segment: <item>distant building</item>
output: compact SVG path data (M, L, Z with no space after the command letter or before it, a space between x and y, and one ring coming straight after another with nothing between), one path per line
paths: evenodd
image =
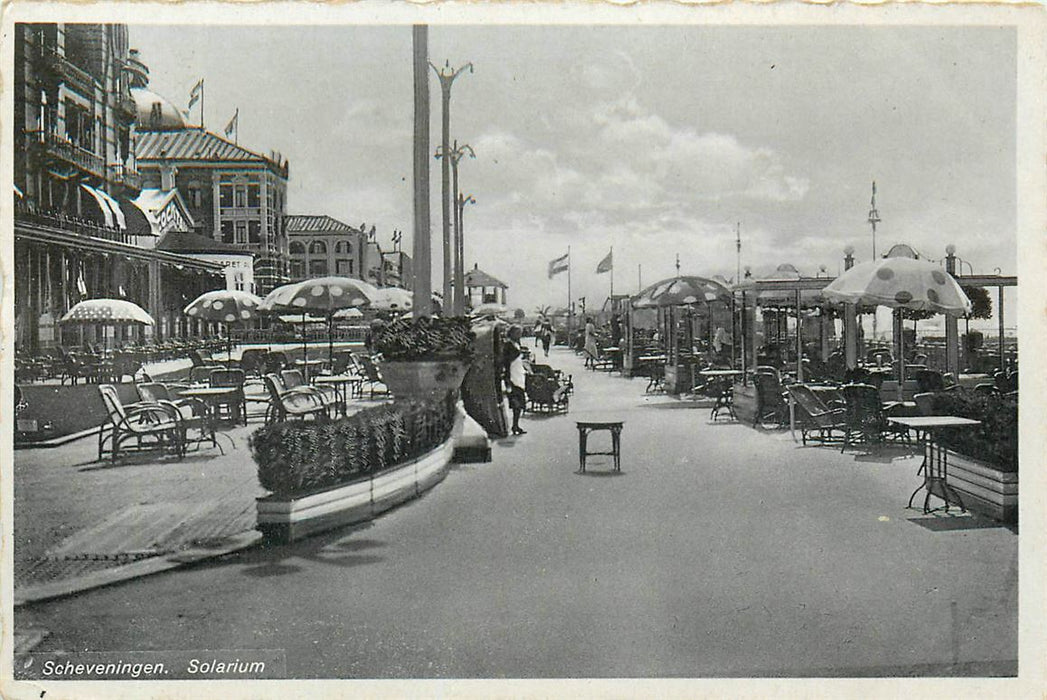
M367 236L363 231L326 215L295 215L286 216L285 227L289 242L290 280L297 280L330 275L335 275L363 279L367 253Z
M197 233L254 254L254 275L261 294L289 280L288 242L284 227L289 164L277 155L263 156L199 127L187 126L178 111L171 103L148 89L148 70L135 53L129 66L139 122L139 134L135 151L144 186L165 191L178 189L194 221Z
M114 297L133 301L155 316L172 300L188 299L221 284L222 267L208 261L154 249L159 233L138 202L142 190L136 155L138 106L131 93L133 62L125 24L37 24L17 23L14 32L15 63L11 88L14 104L14 337L19 352L35 352L54 344L79 342L80 330L63 327L57 322L73 304L85 298ZM208 324L196 321L183 329L189 333L209 333ZM84 340L98 341L100 328L84 328ZM147 327L143 333L162 333L159 328Z
M394 286L413 291L413 267L412 258L407 254L399 250L381 253L383 260L383 278L385 286Z
M465 272L464 281L468 303L474 308L484 303L493 303L506 304L508 286L504 283L478 268L478 265L474 264L474 268Z

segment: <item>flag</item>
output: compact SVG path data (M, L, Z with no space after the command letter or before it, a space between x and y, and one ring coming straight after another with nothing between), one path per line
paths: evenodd
M613 266L613 249L607 255L598 265L596 269L596 274L601 274L612 270Z
M203 90L204 80L200 79L192 89L190 95L188 105L188 109L191 109L196 102L201 98Z
M569 266L569 253L565 253L564 255L551 261L548 265L548 276L550 279L560 273L568 270Z
M84 278L83 269L78 270L78 276L76 282L77 290L81 298L86 298L88 295L88 291L86 283Z
M236 134L238 127L238 107L233 117L226 126L224 131L226 138L232 138Z

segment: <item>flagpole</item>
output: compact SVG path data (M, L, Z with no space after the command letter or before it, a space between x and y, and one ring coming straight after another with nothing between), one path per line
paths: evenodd
M572 336L573 314L571 287L571 271L570 244L568 247L567 261L568 265L568 286L567 290L568 296L568 301L567 306L568 312L567 335L567 342L568 348L572 348Z
M614 303L613 284L614 276L613 269L614 271L613 254L613 246L611 246L610 253L611 258L610 281L610 304L612 316L614 312Z
M201 120L201 131L205 131L204 118L204 79L201 79L200 83L201 89L200 93L201 115L200 122Z

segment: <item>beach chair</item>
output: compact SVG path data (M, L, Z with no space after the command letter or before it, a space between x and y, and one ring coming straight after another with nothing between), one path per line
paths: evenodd
M802 441L805 446L813 434L820 443L843 441L843 434L847 427L845 409L831 409L808 387L804 385L789 385L786 390L794 401L796 422L800 424ZM835 432L841 433L835 436Z
M103 424L99 432L98 449L98 459L102 460L106 452L106 444L108 440L108 452L114 464L121 452L156 450L173 452L180 457L184 455L186 425L181 419L177 409L161 403L140 403L126 407L121 400L115 387L110 384L101 384L98 388L107 413L107 423Z

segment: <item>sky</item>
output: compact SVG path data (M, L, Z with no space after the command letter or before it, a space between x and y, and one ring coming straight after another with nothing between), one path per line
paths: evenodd
M571 249L571 296L600 304L609 292L610 276L594 270L613 245L615 293L626 293L676 274L676 255L683 274L736 277L736 226L741 226L741 265L759 277L788 262L807 275L839 273L845 246L853 246L858 262L872 258L873 239L867 219L874 179L880 218L875 244L880 255L893 243L908 243L928 258L939 259L950 242L975 273L1016 273L1016 38L1014 28L966 27L489 26L432 26L429 31L429 59L440 66L474 64L453 83L450 134L476 151L460 163L461 190L477 200L465 212L465 260L509 284L509 305L532 313L537 305L566 305L567 275L547 279L547 263ZM408 26L276 27L130 26L131 44L151 70L151 88L183 108L197 79L205 78L205 126L218 134L239 108L239 144L258 152L278 151L290 160L288 213L329 215L353 225L375 225L384 246L399 228L409 252L412 238L412 34ZM441 287L440 163L434 158L430 177L435 289ZM440 89L431 72L431 146L440 142Z

